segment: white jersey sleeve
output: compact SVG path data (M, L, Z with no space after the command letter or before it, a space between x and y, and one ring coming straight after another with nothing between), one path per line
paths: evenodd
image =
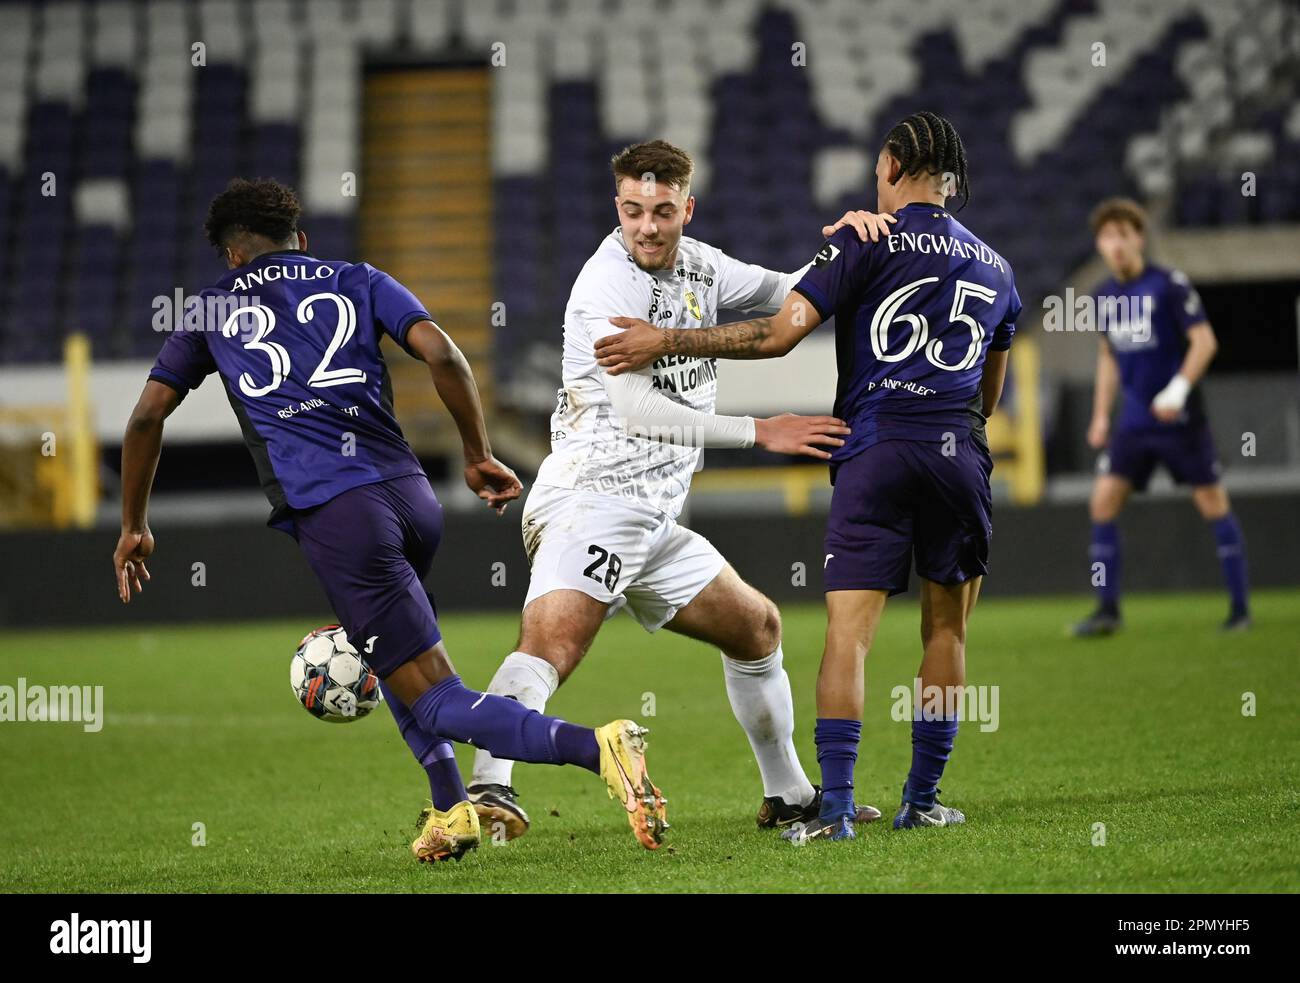
M615 411L631 434L669 443L708 448L751 448L755 441L755 422L753 417L717 415L703 412L667 398L655 389L648 368L615 376L605 374L604 383Z
M755 264L743 263L715 248L718 277L718 308L763 314L771 314L779 311L786 297L810 267L811 263L794 273L786 274L770 270Z

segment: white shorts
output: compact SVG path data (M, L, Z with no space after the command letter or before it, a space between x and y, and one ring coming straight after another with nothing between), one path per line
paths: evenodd
M578 590L610 606L607 618L626 605L628 612L650 633L667 623L722 571L726 561L710 542L658 510L606 494L537 485L530 492L522 516L523 537L532 572L525 607L535 599L558 589Z

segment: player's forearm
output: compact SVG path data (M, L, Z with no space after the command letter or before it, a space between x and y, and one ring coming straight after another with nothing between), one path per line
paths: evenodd
M147 527L147 511L150 493L160 455L163 427L162 419L147 416L133 415L124 434L121 462L122 492L122 530L129 532L143 532Z
M1194 386L1206 373L1217 352L1217 341L1208 326L1203 330L1193 329L1189 334L1189 345L1178 374L1186 380L1189 386Z
M1103 379L1099 377L1094 391L1093 414L1093 419L1108 419L1115 400L1116 388L1112 379Z
M1104 351L1099 356L1094 388L1093 415L1094 420L1109 418L1118 388L1118 374L1113 357Z
M704 329L662 329L664 354L691 357L717 357L731 359L758 359L780 357L790 350L776 330L775 317L770 316Z
M981 379L982 414L987 420L996 409L1003 392L1008 355L1008 351L988 351Z
M683 446L714 448L747 448L755 445L756 425L754 418L710 414L673 401L655 389L648 375L641 373L631 373L624 375L606 377L606 390L613 408L629 434L646 439Z
M479 463L492 457L478 391L469 363L449 335L430 320L421 320L410 326L406 336L407 346L428 365L435 388L458 428L467 463Z
M470 462L482 461L491 457L491 449L477 386L468 362L456 346L451 345L442 357L428 360L431 376L439 396L451 415L458 429L463 445L465 459Z
M1000 401L1003 389L1003 383L1001 379L992 380L986 375L982 382L981 389L981 413L987 420L995 412Z

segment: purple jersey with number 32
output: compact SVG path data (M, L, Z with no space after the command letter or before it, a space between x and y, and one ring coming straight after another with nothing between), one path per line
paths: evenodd
M852 227L839 230L826 243L795 289L810 301L824 320L835 316L838 374L835 414L847 421L853 432L833 454L833 462L845 461L880 441L894 439L933 441L960 439L973 432L982 439L980 379L988 350L1008 350L1021 307L1010 265L940 206L914 202L897 211L889 236L876 243L861 242Z
M406 349L406 334L413 323L430 318L416 297L396 280L368 265L320 260L301 250L271 252L225 274L215 285L202 291L197 315L168 337L149 376L185 394L213 372L219 373L255 463L263 490L274 508L270 524L287 528L287 510L317 506L356 486L423 472L393 414L392 389L379 341L386 333Z

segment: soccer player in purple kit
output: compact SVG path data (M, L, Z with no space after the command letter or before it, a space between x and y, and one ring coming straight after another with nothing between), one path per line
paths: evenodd
M834 411L853 431L830 461L834 489L825 542L825 584L829 626L817 686L816 746L822 773L823 801L818 819L784 835L795 842L853 839L853 781L864 700L864 662L888 597L906 590L913 558L921 583L922 693L937 687L944 699L913 708L912 759L894 829L964 823L963 813L938 803L938 784L956 736L961 688L965 685L966 629L986 568L991 527L990 458L983 425L998 403L1020 302L1008 263L955 219L944 207L948 196L970 196L964 145L951 123L932 113L920 111L891 128L876 163L878 211L894 214L894 230L879 242L862 242L846 228L833 233L776 315L697 331L664 330L622 317L613 322L627 330L596 343L600 361L610 372L627 371L665 354L761 359L784 355L826 318L834 315L839 378Z
M443 511L393 415L391 387L380 344L383 333L428 364L435 387L456 422L465 449L465 482L498 513L522 490L515 474L492 456L474 378L461 352L404 286L370 265L321 260L308 253L296 194L278 182L235 180L211 202L205 230L230 271L201 294L205 310L228 309L167 337L125 431L122 456L122 530L113 558L119 596L125 604L149 577L145 564L156 545L147 523L147 503L160 453L164 420L207 375L218 372L273 509L269 525L293 534L351 640L375 669L399 728L428 775L433 805L411 851L422 861L458 858L481 841L478 819L456 767L449 741L471 743L501 758L579 766L601 775L611 797L621 801L636 838L650 850L658 847L665 827L663 799L646 772L644 729L625 719L592 729L540 714L515 701L465 688L446 653L430 596L421 585L442 535Z
M1095 289L1097 328L1101 332L1089 444L1101 453L1089 507L1092 526L1090 554L1098 597L1098 608L1072 629L1077 637L1109 636L1122 626L1120 607L1121 544L1116 519L1133 490L1144 491L1156 466L1162 463L1177 483L1190 486L1196 510L1211 525L1231 605L1223 630L1246 631L1250 626L1244 538L1225 491L1198 383L1216 354L1217 342L1198 295L1184 274L1148 262L1145 258L1147 215L1136 201L1115 197L1099 204L1090 219L1097 249L1112 275ZM1122 405L1112 434L1111 413L1117 391L1123 391Z

